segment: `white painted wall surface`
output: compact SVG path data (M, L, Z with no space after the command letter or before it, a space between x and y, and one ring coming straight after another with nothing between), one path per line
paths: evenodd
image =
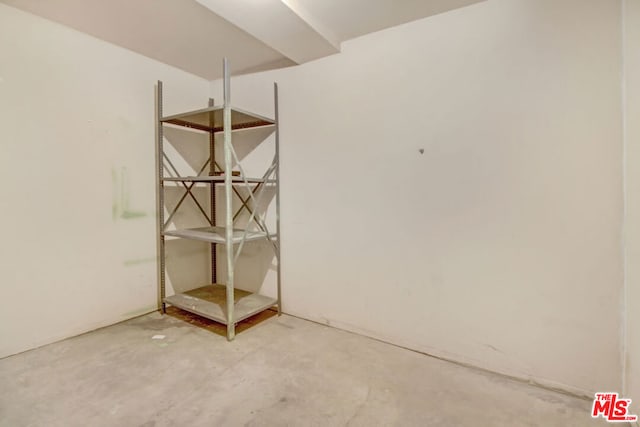
M206 105L209 83L205 80L62 26L0 4L0 177L3 187L0 204L3 232L0 247L0 289L4 303L0 315L0 357L18 352L120 321L154 309L156 302L156 271L154 139L154 86L157 79L165 80L167 114ZM203 261L202 248L180 250L181 257ZM206 268L196 274L206 278Z
M359 38L343 44L343 53L290 69L235 78L231 84L234 104L269 114L272 80L278 80L281 89L283 291L284 311L422 351L580 393L620 389L622 266L622 175L620 2L597 0L493 0ZM219 82L213 82L212 93L219 97Z
M625 224L626 264L626 288L627 303L625 311L627 347L625 373L626 387L625 394L633 400L633 413L640 415L640 0L625 0L624 13L625 41L624 45L625 133L625 155L626 169L625 184L626 206Z

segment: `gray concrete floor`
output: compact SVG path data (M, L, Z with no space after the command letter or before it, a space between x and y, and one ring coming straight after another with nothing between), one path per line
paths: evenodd
M590 402L436 359L360 336L288 316L273 317L239 334L234 342L228 343L223 337L175 318L155 313L0 360L0 426L314 426L509 426L580 427L608 424L590 418ZM151 339L160 333L165 339Z

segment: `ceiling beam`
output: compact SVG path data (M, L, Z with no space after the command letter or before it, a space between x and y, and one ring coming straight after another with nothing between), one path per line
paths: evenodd
M195 0L199 3L280 53L294 62L299 64L340 52L340 43L336 36L324 25L316 19L296 0Z

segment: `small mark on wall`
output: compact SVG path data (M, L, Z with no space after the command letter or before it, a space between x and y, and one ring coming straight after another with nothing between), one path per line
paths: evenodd
M503 352L494 346L490 344L483 344L487 347L494 351L499 353L503 353L504 354Z
M122 263L127 267L131 266L134 266L142 264L151 263L156 261L156 257L150 257L146 258L142 258L126 260Z
M126 220L145 217L148 215L146 212L133 210L130 207L130 188L128 171L126 167L122 167L118 170L112 167L113 200L112 201L112 217L113 221L120 219Z

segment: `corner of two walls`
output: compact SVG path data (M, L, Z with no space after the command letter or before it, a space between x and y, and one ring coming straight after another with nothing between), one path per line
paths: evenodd
M243 108L267 111L272 81L280 85L283 294L285 312L364 334L406 347L587 396L598 390L621 390L620 304L623 280L620 232L623 210L620 81L620 3L595 0L492 0L345 42L340 54L292 68L233 78L233 103Z

